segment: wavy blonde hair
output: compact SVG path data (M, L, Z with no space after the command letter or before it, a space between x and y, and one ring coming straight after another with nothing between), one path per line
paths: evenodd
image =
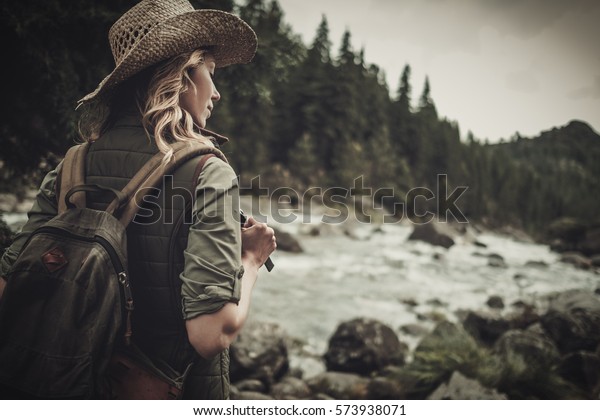
M196 50L178 55L145 70L120 85L111 92L86 105L79 123L79 132L82 139L90 143L99 139L115 122L123 113L135 109L141 113L143 126L149 136L153 138L160 152L164 154L163 162L168 162L173 156L172 142L207 139L197 131L191 114L179 106L179 96L188 89L197 89L190 77L191 70L203 64L206 50Z

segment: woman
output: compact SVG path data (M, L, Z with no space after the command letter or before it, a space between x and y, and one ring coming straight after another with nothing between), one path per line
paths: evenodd
M142 210L127 230L130 276L136 304L133 322L134 343L157 364L165 363L176 372L188 371L184 398L229 398L228 347L240 331L248 315L251 295L259 269L276 247L273 229L250 218L240 230L238 189L235 173L226 162L216 157L207 160L200 174L196 173L200 156L183 164L165 182L158 196L147 200L145 210L158 209L149 219ZM167 162L172 156L171 145L175 142L203 142L216 147L228 140L204 129L220 96L212 80L216 68L251 61L256 49L256 35L247 24L235 16L221 11L196 10L185 0L144 0L124 14L110 29L109 38L116 66L94 91L79 101L84 112L80 124L83 139L91 143L86 159L86 183L122 189L135 173L159 150ZM30 233L57 213L56 183L58 169L46 175L26 225L2 258L0 276L7 272ZM111 197L88 193L88 207L105 208ZM184 191L191 191L192 202L186 202ZM186 208L192 206L193 219L189 220Z

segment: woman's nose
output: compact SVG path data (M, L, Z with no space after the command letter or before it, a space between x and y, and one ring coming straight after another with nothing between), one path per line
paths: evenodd
M213 86L213 93L211 97L212 100L215 101L215 102L220 100L221 96L220 94L214 85Z

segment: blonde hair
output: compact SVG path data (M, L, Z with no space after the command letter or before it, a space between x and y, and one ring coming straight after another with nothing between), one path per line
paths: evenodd
M192 69L204 64L205 50L197 50L178 55L147 69L121 85L112 92L87 105L79 122L79 131L82 139L87 142L95 142L107 130L114 125L117 118L127 109L135 107L141 113L143 126L149 136L153 138L157 147L164 155L163 161L167 162L172 158L173 150L170 144L181 141L192 141L206 138L194 129L195 125L191 114L179 106L179 96L188 89L197 89L189 76Z

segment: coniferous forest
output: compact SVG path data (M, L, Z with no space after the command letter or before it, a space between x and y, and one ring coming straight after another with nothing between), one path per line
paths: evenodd
M412 187L426 187L435 191L439 174L447 174L447 191L459 186L469 187L458 203L467 219L493 226L511 225L538 236L556 220L570 220L573 226L597 225L600 212L600 136L584 121L573 121L559 128L552 128L535 138L523 138L517 133L511 138L492 145L460 130L459 123L438 115L435 104L435 80L412 80L410 62L399 77L399 90L391 92L377 63L365 63L364 52L353 48L351 31L345 32L338 51L333 51L325 15L308 46L304 44L287 23L277 1L249 0L238 6L233 0L191 1L196 8L214 8L237 13L256 30L259 40L259 51L251 64L218 70L215 81L222 97L208 127L233 139L224 150L244 181L260 174L266 184L304 189L315 186L352 188L355 178L363 176L364 187L392 189L400 201ZM4 52L5 81L0 124L0 190L12 192L37 181L77 139L75 102L94 87L114 67L106 35L111 24L137 1L123 0L67 2L63 0L19 1L2 0L0 17Z

